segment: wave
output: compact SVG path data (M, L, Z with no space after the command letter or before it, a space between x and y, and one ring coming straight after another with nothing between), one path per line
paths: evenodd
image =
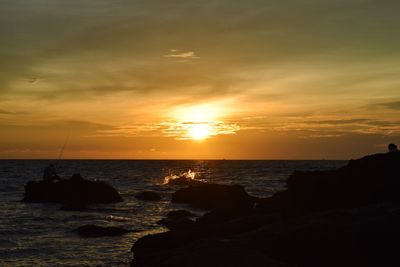
M122 222L131 221L131 218L121 216L107 215L105 217L106 220L111 221L115 221Z
M196 172L193 171L189 169L187 172L183 172L179 174L176 175L176 174L171 173L168 175L164 177L163 184L168 184L170 181L182 178L190 180L195 180L196 178Z

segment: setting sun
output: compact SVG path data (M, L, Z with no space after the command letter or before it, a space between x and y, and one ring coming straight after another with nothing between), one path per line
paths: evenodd
M171 120L163 123L163 127L165 127L164 134L171 137L174 137L178 140L194 140L198 141L220 135L235 134L239 129L239 125L225 121L224 118L227 112L227 108L226 103L221 102L198 104L193 106L185 105L178 106L172 109L171 108L170 116Z
M0 0L0 140L0 193L0 230L0 248L1 266L78 266L85 265L150 267L167 266L350 266L400 266L400 258L390 241L399 236L400 192L400 75L399 0L219 0L213 1L191 0L129 0Z
M207 124L203 123L204 124L193 124L188 127L188 134L191 139L198 140L203 140L209 137L210 137L212 130L211 126Z

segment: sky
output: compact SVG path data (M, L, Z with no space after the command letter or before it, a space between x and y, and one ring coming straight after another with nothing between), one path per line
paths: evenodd
M400 143L400 15L400 1L393 0L213 0L0 0L0 158L32 158L175 159L348 159L387 150L387 143Z

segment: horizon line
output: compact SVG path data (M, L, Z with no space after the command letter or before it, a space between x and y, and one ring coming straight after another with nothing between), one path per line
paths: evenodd
M208 161L325 161L323 160L330 161L347 161L351 159L332 159L328 158L310 159L296 159L262 158L233 158L229 159L225 158L69 158L63 159L41 158L0 158L0 162L2 160L35 160L58 161L81 160L107 160L112 161L112 160L141 161L161 161L159 160L168 161Z

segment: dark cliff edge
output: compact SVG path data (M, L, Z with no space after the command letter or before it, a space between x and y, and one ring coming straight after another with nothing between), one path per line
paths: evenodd
M208 195L214 200L228 205L203 205L212 210L186 227L158 234L146 236L138 240L132 247L134 255L132 266L307 266L400 266L400 259L397 255L396 241L400 238L400 152L377 154L350 161L347 165L336 170L295 172L287 178L288 189L269 198L259 199L248 196L239 188L228 188L222 193L210 185L208 189L185 189L199 194L199 198L189 200L196 206L201 206L200 199L209 200ZM223 200L233 191L234 196L229 196L230 201ZM238 205L238 200L244 201L246 205Z

